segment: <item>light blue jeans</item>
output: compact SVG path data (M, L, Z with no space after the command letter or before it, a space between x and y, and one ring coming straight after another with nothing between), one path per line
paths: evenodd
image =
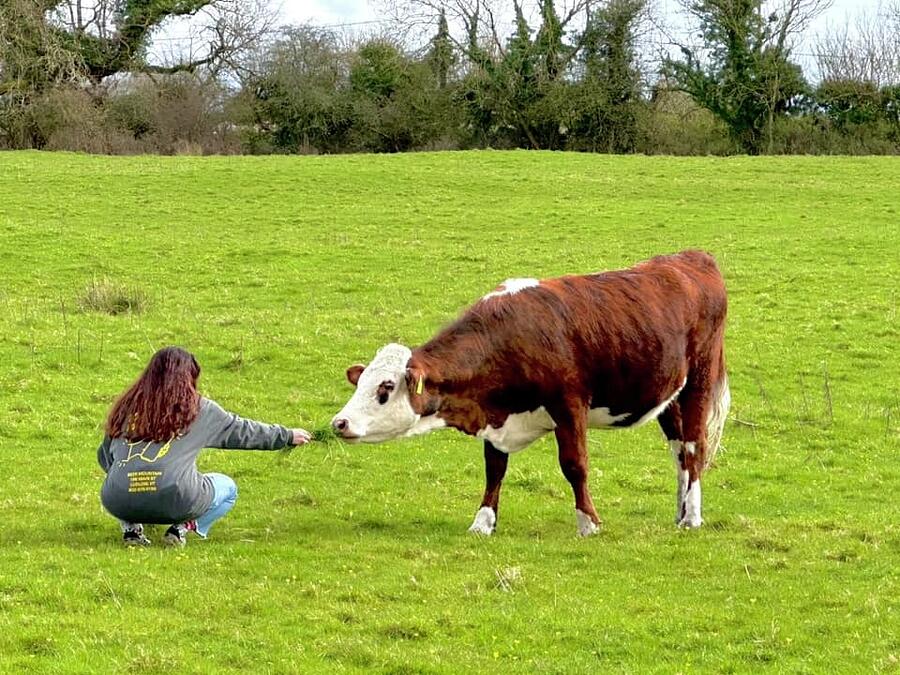
M236 484L229 476L219 473L209 473L204 475L211 479L214 491L213 498L209 508L206 512L196 519L196 533L201 537L206 538L211 527L215 522L224 516L234 507L238 493Z

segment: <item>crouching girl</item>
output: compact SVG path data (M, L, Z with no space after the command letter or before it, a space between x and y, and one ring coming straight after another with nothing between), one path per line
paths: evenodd
M192 354L178 347L166 347L155 354L140 377L114 404L106 421L105 436L98 450L98 462L107 474L101 490L101 500L105 508L121 522L124 544L130 546L145 546L151 544L143 530L143 523L168 524L162 543L183 547L188 530L206 538L213 523L230 511L237 497L237 487L232 479L220 473L201 474L196 467L197 455L204 448L273 450L309 442L310 436L306 431L244 419L223 409L215 402L199 395L196 387L201 369Z

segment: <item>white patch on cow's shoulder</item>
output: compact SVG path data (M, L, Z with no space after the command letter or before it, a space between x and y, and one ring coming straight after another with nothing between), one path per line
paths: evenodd
M487 506L482 506L476 514L473 522L469 529L469 532L481 535L489 536L494 532L496 525L496 515L493 509Z
M505 295L513 295L525 289L535 287L540 284L539 280L534 278L517 278L515 279L508 279L499 285L497 289L483 296L484 300Z
M624 413L616 415L612 415L608 407L599 407L588 410L588 426L595 428L611 427L616 422L626 419L631 413Z
M476 433L477 437L487 440L497 449L506 453L515 453L525 448L537 439L554 429L556 425L543 406L533 411L513 414L509 415L502 426L497 429L490 425Z
M596 534L600 528L587 514L576 508L576 516L578 531L578 535L584 537Z

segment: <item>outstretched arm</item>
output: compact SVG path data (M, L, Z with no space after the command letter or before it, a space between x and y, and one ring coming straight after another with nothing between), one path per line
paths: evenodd
M249 449L270 450L279 449L287 446L304 444L309 441L309 435L301 429L292 430L280 425L245 419L233 413L226 411L213 401L208 401L209 433L206 446L225 449Z

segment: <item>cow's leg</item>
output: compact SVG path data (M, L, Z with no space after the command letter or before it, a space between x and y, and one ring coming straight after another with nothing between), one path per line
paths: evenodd
M676 469L680 471L679 481L685 481L684 495L678 525L685 528L697 528L702 524L701 509L701 475L706 464L707 442L707 420L711 403L710 386L705 377L689 378L688 383L678 398L682 421L682 446L676 460L677 464Z
M599 531L600 520L593 503L588 486L587 421L587 408L583 406L557 410L553 416L557 425L555 431L558 447L560 468L571 485L574 493L578 535L583 536L592 535Z
M685 457L680 406L677 401L673 401L671 405L659 415L658 420L663 433L667 440L674 464L676 475L676 498L675 521L676 525L680 523L685 513L685 498L689 484L688 479L688 473L685 467Z
M482 502L469 531L480 535L491 535L496 527L500 488L508 465L508 454L497 450L490 442L484 441L484 450L486 486Z

